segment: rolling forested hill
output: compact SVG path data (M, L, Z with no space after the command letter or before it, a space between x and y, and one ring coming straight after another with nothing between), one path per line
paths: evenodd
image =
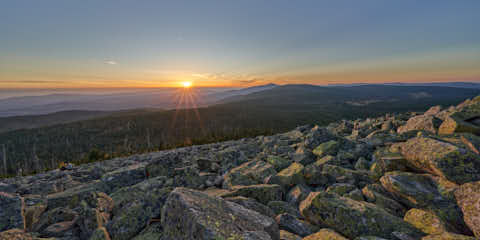
M442 87L424 87L372 85L349 87L320 87L308 85L286 85L259 92L225 99L219 104L209 107L194 109L182 109L156 112L144 111L133 114L112 115L93 119L33 129L18 130L0 134L0 157L7 164L2 164L2 174L15 175L20 167L24 173L29 173L57 167L60 162L85 162L101 160L113 157L195 144L199 144L259 135L266 135L288 130L297 126L307 124L325 125L333 121L377 116L391 112L423 111L433 105L447 106L457 104L465 99L478 95L480 90Z

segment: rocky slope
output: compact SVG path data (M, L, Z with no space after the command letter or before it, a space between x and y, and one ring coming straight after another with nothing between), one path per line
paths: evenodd
M0 239L99 239L170 240L179 239L244 240L352 239L363 240L400 239L480 239L480 136L480 99L476 98L443 110L438 105L422 114L387 115L381 118L339 122L326 127L302 126L286 133L158 152L78 166L63 171L57 170L38 175L0 180Z

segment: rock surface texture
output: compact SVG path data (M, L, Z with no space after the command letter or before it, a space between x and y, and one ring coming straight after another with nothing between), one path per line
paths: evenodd
M64 170L57 170L35 175L0 180L0 239L119 240L297 240L336 239L365 240L480 239L480 104L478 97L453 107L434 106L425 113L389 114L381 117L338 122L325 126L301 126L287 133L182 148L120 158L77 166Z

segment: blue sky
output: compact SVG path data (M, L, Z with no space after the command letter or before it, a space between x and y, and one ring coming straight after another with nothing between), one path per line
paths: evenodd
M384 82L471 81L480 80L480 0L453 1L449 0L401 1L370 0L312 1L219 1L135 1L131 0L77 1L54 0L32 1L2 1L0 11L0 88L80 87L123 87L174 86L183 81L193 81L195 85L216 86L235 86L270 82L319 84L361 82Z

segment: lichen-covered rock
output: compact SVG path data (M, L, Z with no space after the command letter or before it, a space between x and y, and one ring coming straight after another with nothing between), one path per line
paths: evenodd
M404 219L407 222L411 224L422 231L427 234L440 234L448 230L445 225L441 219L437 217L434 213L420 209L412 208L405 214Z
M355 240L386 240L386 239L374 236L363 236L355 238Z
M91 196L92 192L106 192L110 190L103 182L99 181L92 181L92 182L78 186L74 188L68 189L62 192L47 195L47 203L48 209L53 209L59 207L65 207L74 208L78 206L81 201Z
M323 229L322 229L316 233L303 238L303 240L349 240L340 234L331 229L327 229L325 228Z
M390 193L385 190L381 185L377 184L369 184L362 189L363 196L365 197L366 201L373 203L378 206L383 208L387 211L394 215L399 217L403 217L406 211L406 207L394 200Z
M469 236L458 234L447 232L445 232L441 234L430 235L423 237L422 240L475 240L476 238Z
M109 240L111 239L105 227L100 227L96 229L95 229L89 239L90 240Z
M388 172L380 180L383 187L391 193L400 201L409 207L426 209L432 211L449 226L446 227L459 233L465 233L469 234L470 230L466 226L463 219L463 215L455 200L452 195L447 192L442 191L442 184L437 183L437 179L428 174L419 174L403 172Z
M0 239L5 240L54 240L54 238L38 238L33 236L29 233L26 233L24 230L15 228L16 229L11 229L7 231L0 232Z
M27 231L32 231L34 227L39 221L41 216L45 211L47 208L46 201L42 198L39 196L25 196L24 199L23 216L24 214L24 229Z
M372 183L371 175L370 177L370 172L364 171L358 171L349 169L334 165L326 164L323 165L322 172L327 175L328 179L338 183L348 183L356 186L362 188L367 184Z
M238 204L241 205L246 208L257 212L263 215L273 218L277 215L272 209L265 205L261 203L260 203L254 199L241 196L236 196L238 197L228 197L224 199Z
M277 216L275 219L280 229L290 232L303 237L310 235L319 230L318 229L318 228L312 225L307 222L300 220L296 217L287 213L285 213Z
M245 186L250 185L262 184L267 177L274 175L277 173L273 166L268 163L258 160L254 160L256 161L251 161L243 164L229 171L224 177L224 188L230 189L236 185L241 185Z
M375 159L375 163L371 165L370 171L372 172L372 177L377 180L387 172L394 171L404 171L407 169L406 165L406 160L400 153L392 152L386 149L378 150L373 154Z
M438 129L442 123L442 121L434 116L430 115L418 115L420 116L416 116L409 119L406 124L398 128L397 131L398 134L402 134L409 131L422 130L436 134L438 131Z
M302 218L302 217L297 207L291 205L286 202L282 201L272 201L268 203L267 206L274 211L276 215L280 215L286 213L287 213L294 216L298 218Z
M370 162L365 159L364 157L360 157L355 164L355 166L354 166L356 170L369 170L370 168Z
M18 228L23 228L24 224L22 214L22 199L18 196L4 192L0 192L0 231L4 231L9 229Z
M131 240L157 240L162 239L163 235L163 227L162 227L160 222L156 222L154 223L149 225L136 236Z
M282 157L271 155L269 155L266 160L266 161L274 167L276 171L280 171L285 168L289 166L292 162L292 161Z
M168 240L181 239L242 239L251 232L265 232L274 240L280 239L278 226L274 220L232 202L226 201L220 198L211 197L204 193L186 188L177 188L170 193L162 211L162 225L164 228L164 239Z
M464 184L455 192L455 196L458 204L461 208L463 213L465 222L470 228L473 232L477 238L480 238L480 181L476 181L478 182L473 182Z
M302 237L299 236L284 230L280 230L280 240L302 240Z
M302 201L306 198L311 191L308 187L302 184L300 184L290 189L286 196L286 201L291 204L296 206Z
M402 147L402 154L407 160L410 166L415 168L444 178L450 181L460 184L468 182L480 180L480 155L479 155L450 143L431 138L423 137L418 137L408 140Z
M163 205L172 189L163 187L163 182L159 179L164 179L159 177L148 180L129 187L123 188L120 189L111 195L114 203L113 214L113 219L105 226L113 239L127 240L132 238L140 232L147 224L152 219L159 219Z
M269 179L268 183L282 185L280 186L289 187L298 184L304 183L304 178L303 173L304 167L302 164L294 162L289 167L284 169Z
M116 190L116 189L124 187L133 185L142 181L146 180L147 177L146 164L133 164L135 165L130 165L111 172L106 173L102 176L101 181L107 185L108 185L112 192Z
M271 184L257 184L259 185L241 186L235 186L228 192L219 195L224 198L231 197L242 196L255 199L263 204L267 204L271 201L278 201L282 200L283 196L283 191L281 185Z
M476 102L476 103L471 104L462 108L446 117L444 121L441 125L439 129L439 134L448 134L464 132L468 132L476 134L480 134L480 127L478 121L480 117L480 103Z
M415 228L401 219L391 214L379 207L373 204L361 201L357 201L331 193L319 192L312 192L307 199L302 202L300 206L300 212L309 222L321 226L328 226L341 234L349 238L353 238L364 235L370 235L388 238L394 237L390 234L395 231L405 232L414 237L421 236L421 233Z
M322 171L322 167L314 164L309 164L311 165L307 165L304 169L303 175L304 175L305 182L310 185L325 185L330 181L329 176L328 174Z
M331 141L325 142L321 144L313 150L313 154L314 154L319 157L323 157L327 155L336 155L336 154L339 149L340 145L337 141L333 140L329 140Z
M326 190L326 192L332 192L342 196L356 189L356 188L354 185L346 183L335 183L337 184L330 185Z
M296 152L292 154L292 160L295 162L297 162L303 165L307 165L312 163L315 162L316 158L316 157L312 152L312 151L308 149L303 146L301 146L297 148Z

